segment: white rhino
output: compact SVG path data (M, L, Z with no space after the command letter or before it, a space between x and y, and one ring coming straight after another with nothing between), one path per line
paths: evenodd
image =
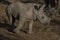
M33 25L35 19L36 20L37 17L38 19L41 23L50 23L50 18L45 15L43 9L45 5L42 6L40 4L37 4L37 3L21 3L21 2L16 2L16 3L14 3L8 6L8 8L7 9L8 11L7 12L8 12L9 20L11 25L12 24L12 16L15 18L19 15L19 23L18 26L14 29L14 32L19 33L21 28L21 29L25 21L26 22L29 21L29 31L27 32L32 33L32 25ZM41 7L40 6L41 6ZM38 10L37 10L38 9Z

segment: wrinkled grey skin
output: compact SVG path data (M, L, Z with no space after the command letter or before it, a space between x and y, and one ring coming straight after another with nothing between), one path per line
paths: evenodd
M22 27L24 23L25 22L29 21L29 31L28 31L31 35L32 31L32 27L34 22L33 20L36 20L37 17L41 23L49 23L50 22L50 18L49 18L45 15L43 11L44 5L38 10L36 10L34 6L35 6L39 7L40 5L41 4L31 3L23 3L18 2L14 3L8 6L7 10L8 8L9 21L11 22L8 24L12 24L12 16L13 14L14 18L18 17L16 16L19 15L19 22L18 26L14 29L14 32L19 33L21 28L22 28ZM45 18L42 18L43 17Z

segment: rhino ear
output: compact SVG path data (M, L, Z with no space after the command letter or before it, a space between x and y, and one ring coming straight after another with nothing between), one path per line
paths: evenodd
M37 5L34 5L34 8L37 9Z
M34 7L38 12L39 10L41 7L42 6L34 5Z
M40 17L43 19L44 19L44 16Z

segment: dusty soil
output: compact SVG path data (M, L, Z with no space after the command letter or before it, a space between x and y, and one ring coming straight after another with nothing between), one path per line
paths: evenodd
M27 31L28 26L27 25L23 25L25 26L21 29L24 31L20 31L20 35L18 35L15 33L8 31L8 28L11 26L7 24L8 20L5 12L6 5L2 4L0 4L0 40L60 40L60 17L55 19L54 20L55 23L51 24L53 25L44 25L42 24L38 21L35 22L33 26L33 33L31 34L26 33L25 31ZM26 24L27 24L27 23L26 22ZM13 27L13 26L12 25L12 27Z
M31 34L26 33L24 32L26 29L28 27L23 27L23 29L24 31L20 31L20 35L18 35L14 33L10 32L6 29L9 27L5 24L1 24L0 27L0 39L3 40L60 40L60 30L59 32L60 28L60 25L47 25L45 26L41 25L38 21L34 23L33 29L33 33ZM3 25L5 26L2 26Z

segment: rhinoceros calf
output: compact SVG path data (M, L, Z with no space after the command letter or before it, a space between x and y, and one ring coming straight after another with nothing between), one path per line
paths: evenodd
M12 15L15 19L19 14L19 22L18 26L14 29L14 32L19 33L21 28L22 28L22 27L24 23L24 22L29 21L29 31L27 32L32 33L32 26L34 22L33 20L37 18L38 18L41 23L49 23L50 22L50 18L45 15L43 11L44 5L41 7L39 6L42 6L40 4L32 3L23 3L17 2L15 3L14 3L8 6L7 10L9 11L7 11L8 13L9 20L11 25L12 23ZM37 9L38 9L38 10L37 11ZM39 8L39 7L40 7L40 8Z

